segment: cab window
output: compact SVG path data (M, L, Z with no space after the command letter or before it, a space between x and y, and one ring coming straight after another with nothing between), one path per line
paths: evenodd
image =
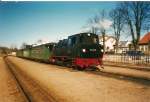
M71 37L73 38L69 38L68 41L68 45L71 46L75 45L76 43L76 37Z

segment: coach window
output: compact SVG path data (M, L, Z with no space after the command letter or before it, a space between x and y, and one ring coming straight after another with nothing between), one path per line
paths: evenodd
M68 42L68 46L73 46L76 42L76 37L71 37L73 38L69 38Z

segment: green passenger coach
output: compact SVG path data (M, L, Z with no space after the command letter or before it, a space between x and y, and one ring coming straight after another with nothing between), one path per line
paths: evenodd
M23 49L21 49L17 51L16 56L21 57L23 57Z
M31 51L31 49L29 47L28 49L24 49L23 52L23 57L28 58L30 58L31 53L30 55Z
M51 56L53 47L55 44L56 43L46 43L48 44L44 44L35 46L31 46L24 49L18 50L17 53L18 58L19 57L23 57L29 59L37 60L47 62L49 62L49 57Z
M53 47L54 44L52 43L48 43L46 44L40 45L33 47L32 46L31 53L31 57L30 55L31 59L35 59L40 60L47 62L49 61L49 57L51 56Z

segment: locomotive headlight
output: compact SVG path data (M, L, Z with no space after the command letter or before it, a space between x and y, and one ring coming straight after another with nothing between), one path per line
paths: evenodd
M82 49L82 53L83 51L85 54L86 50L87 49Z

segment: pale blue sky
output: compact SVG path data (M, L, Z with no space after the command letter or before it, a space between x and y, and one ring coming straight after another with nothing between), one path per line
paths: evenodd
M49 41L58 41L58 40L73 34L80 32L82 28L86 23L88 19L97 13L97 11L104 9L107 11L111 10L111 9L115 8L116 4L116 2L0 2L0 46L8 46L8 47L15 44L18 48L24 42L31 44L35 43L38 39L45 39Z

